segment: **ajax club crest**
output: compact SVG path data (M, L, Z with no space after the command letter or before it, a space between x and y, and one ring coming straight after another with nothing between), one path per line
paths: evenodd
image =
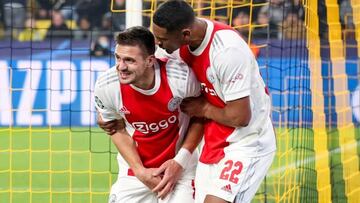
M183 100L179 97L175 97L171 99L168 104L168 110L172 112L176 110L182 101Z

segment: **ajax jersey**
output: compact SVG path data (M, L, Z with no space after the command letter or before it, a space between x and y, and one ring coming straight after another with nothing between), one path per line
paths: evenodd
M227 102L249 96L250 100L252 116L249 125L245 127L235 128L226 126L211 120L206 121L204 128L204 136L205 142L200 159L201 162L207 164L218 163L225 155L226 151L240 150L243 155L248 156L260 156L274 151L276 147L275 144L275 137L273 129L263 126L270 126L266 123L271 123L270 114L270 110L271 102L257 64L256 60L247 44L241 38L235 30L228 26L223 24L206 20L207 24L207 28L205 37L202 43L196 50L192 50L187 46L183 46L173 56L180 58L189 65L194 72L198 80L201 84L203 94L210 103L222 109Z
M128 85L120 84L117 73L116 66L110 69L100 76L95 85L95 100L96 106L105 121L109 121L115 119L124 119L127 130L137 144L137 150L145 167L153 168L158 167L167 160L173 158L182 144L189 122L189 117L180 112L179 106L182 100L187 97L199 96L200 92L200 86L193 73L185 63L174 60L158 60L155 69L155 84L153 88L149 90L140 89L132 85ZM124 164L127 163L119 156L120 161Z

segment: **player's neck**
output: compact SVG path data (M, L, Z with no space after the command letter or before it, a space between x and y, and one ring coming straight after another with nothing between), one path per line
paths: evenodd
M153 88L154 88L155 84L155 70L154 66L150 68L147 68L146 72L144 72L143 77L143 79L138 81L135 83L133 85L143 90L149 90Z
M191 38L189 45L190 49L193 50L197 49L201 44L204 39L206 34L207 24L205 20L198 18L196 18L194 24L192 28L193 32L193 36Z

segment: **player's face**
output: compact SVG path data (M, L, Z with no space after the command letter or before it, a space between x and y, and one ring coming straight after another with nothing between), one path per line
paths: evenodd
M120 84L132 84L136 86L140 87L142 86L138 84L142 84L149 79L148 74L152 69L154 56L145 56L143 52L139 46L121 45L117 45L115 51L115 56L117 69L119 73Z
M170 54L179 48L184 44L183 37L181 31L174 31L170 33L164 28L160 27L155 24L153 24L153 34L155 35L156 43L168 53Z

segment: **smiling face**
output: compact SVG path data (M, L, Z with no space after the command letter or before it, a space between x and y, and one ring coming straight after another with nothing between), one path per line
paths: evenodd
M184 36L181 30L178 31L176 30L168 33L166 29L159 26L154 23L153 26L153 34L154 34L157 45L163 49L168 53L170 54L179 48L183 45L186 44Z
M154 55L147 55L143 53L139 46L125 45L117 45L115 50L115 54L116 64L119 75L120 83L123 84L132 84L136 86L140 87L149 81L149 77L152 77L151 71L153 71L152 66L153 68L154 62Z

